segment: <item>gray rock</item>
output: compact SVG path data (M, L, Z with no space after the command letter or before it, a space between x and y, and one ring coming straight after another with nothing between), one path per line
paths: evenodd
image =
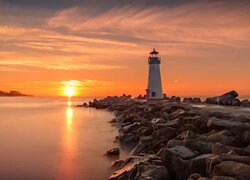
M133 179L138 180L143 180L141 179L150 180L170 180L170 178L167 170L164 166L148 165L139 165L138 168L137 174L135 178Z
M159 151L158 155L161 156L177 156L184 160L192 159L193 158L199 155L198 154L198 153L184 146L180 146L179 145L175 146L171 148L164 148Z

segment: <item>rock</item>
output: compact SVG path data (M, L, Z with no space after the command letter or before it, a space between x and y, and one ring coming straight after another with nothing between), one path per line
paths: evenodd
M215 176L210 179L212 180L238 180L236 178L228 176Z
M180 127L186 124L191 124L198 128L202 129L206 129L207 127L207 123L209 118L207 113L206 115L205 113L203 114L192 116L183 116L179 117L178 124L179 128Z
M183 102L189 103L193 103L193 99L190 97L189 98L185 98L184 97Z
M130 152L130 155L136 156L134 155L140 155L140 154L145 148L149 146L150 145L146 144L138 143L136 147Z
M175 138L176 133L176 129L174 129L176 128L166 127L155 131L152 133L153 137L153 141L156 142L160 140L165 139L169 140L173 138L174 136Z
M181 126L177 131L178 134L182 132L190 130L191 131L197 133L201 133L201 129L199 128L198 128L192 124L185 124Z
M143 180L141 179L150 180L170 180L170 178L167 170L164 166L150 165L139 165L138 168L136 176L134 179L137 180Z
M188 157L189 160L183 160L180 156L173 154L167 150L160 152L157 154L161 154L162 159L169 172L171 179L175 179L179 180L186 179L192 174L195 173L195 172L205 176L206 174L206 160L212 156L211 154L206 154L198 156L194 158L191 156Z
M124 162L122 167L114 172L109 178L109 180L117 180L119 179L117 178L128 177L129 174L136 165L144 160L143 157L139 156L133 156L129 158Z
M231 151L232 151L232 149L228 147L223 145L220 143L212 143L212 154L215 155L219 155L223 153L227 153Z
M162 118L164 118L167 122L170 118L170 114L169 114L166 112L162 112Z
M200 180L201 176L201 175L197 173L194 173L190 175L188 179L189 180Z
M118 177L117 180L128 180L129 178L129 174L130 173L126 172L125 173Z
M127 134L121 133L120 133L118 137L116 138L123 143L127 144L128 145L132 145L130 146L136 145L139 141L140 138L139 137L134 135L130 133L125 133Z
M171 148L164 148L159 151L157 155L158 155L165 158L165 156L175 156L179 157L184 160L191 159L199 155L198 154L198 153L184 146L180 146L179 145L175 146Z
M236 144L236 140L234 136L232 136L231 132L227 130L221 130L223 131L219 131L212 134L208 136L208 141L214 143L218 142L224 145L230 145L232 146Z
M135 123L125 126L122 128L123 132L126 133L138 130L140 127L140 123L135 122Z
M206 99L206 103L211 104L229 105L234 105L239 103L238 100L234 99L237 97L238 97L238 93L235 91L231 91L229 92L224 94L220 96L208 98Z
M106 154L107 155L119 155L120 153L120 152L119 148L114 148L112 149L107 151Z
M151 135L152 131L151 128L143 126L141 127L137 130L137 133L141 136L146 136Z
M216 176L231 176L236 178L237 179L246 179L244 180L250 179L250 166L242 163L231 161L223 161L222 163L216 164L209 175L211 177Z
M238 99L232 99L231 104L232 102L232 106L240 106L241 104L240 100Z
M177 109L177 110L170 114L170 119L174 119L178 118L181 114L185 113L185 110L181 109Z
M250 157L246 156L240 156L232 154L226 153L228 154L223 154L215 156L213 156L207 159L206 167L207 175L209 175L209 177L212 177L216 175L230 176L232 176L226 173L215 173L218 169L219 171L218 166L215 172L214 171L215 166L221 163L230 161L232 162L244 164L249 166L250 164ZM238 173L237 170L237 168L234 169L232 165L231 170L232 171L237 171L234 173ZM236 165L238 164L233 164Z
M242 139L244 143L249 144L250 144L250 131L245 131L242 135Z
M241 125L234 126L234 125L230 128L230 132L235 135L241 136L246 130L246 126L244 126L243 124Z
M113 119L108 122L110 123L116 123L117 121L114 117Z
M242 101L241 102L241 106L244 107L250 107L250 103L249 100L244 100Z
M124 160L117 160L112 164L111 168L113 169L117 169L116 170L120 168L121 168L124 163Z
M153 138L152 136L143 136L142 138L141 136L140 142L143 144L152 144Z
M210 142L206 142L208 141L201 140L198 138L194 139L186 139L185 142L186 142L185 145L189 148L193 150L197 151L201 154L208 154L212 152L212 143Z
M185 98L184 97L183 102L188 103L201 103L201 99L196 97L194 98L188 97L190 98Z
M153 118L151 121L152 124L165 123L167 121L165 119L161 118Z
M196 173L200 174L202 176L206 176L206 163L207 159L211 158L214 155L210 154L205 154L198 156L186 162L187 166L187 167L184 171L184 173L183 173L185 178L189 177L191 174ZM178 178L180 179L183 177Z
M233 128L231 127L236 126L237 128L237 126L241 127L247 125L241 122L232 121L228 120L219 119L214 117L210 117L207 123L208 128L209 127L220 128ZM248 128L250 127L245 127Z
M189 180L235 180L237 179L229 176L215 176L211 178L211 179L207 177L203 177L199 174L197 173L193 173L195 174L191 174L188 179Z
M172 140L169 140L167 144L167 148L170 148L178 145L181 146L185 146L185 142L181 140L174 139L170 139Z

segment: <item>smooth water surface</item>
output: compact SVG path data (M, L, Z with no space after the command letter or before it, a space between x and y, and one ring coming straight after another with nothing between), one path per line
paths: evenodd
M23 97L14 98L2 97L0 99L0 179L5 180L102 180L107 179L111 172L109 168L114 160L103 155L107 150L119 146L114 140L118 130L107 122L113 118L113 114L106 111L87 108L75 108L74 105L81 103L85 100L81 99L71 100L71 106L66 99ZM120 158L125 158L127 151L121 151Z

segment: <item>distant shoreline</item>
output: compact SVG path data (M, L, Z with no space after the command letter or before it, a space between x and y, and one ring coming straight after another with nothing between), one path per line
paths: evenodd
M13 90L8 92L0 91L0 97L31 97L32 95L23 94L17 91L13 91Z

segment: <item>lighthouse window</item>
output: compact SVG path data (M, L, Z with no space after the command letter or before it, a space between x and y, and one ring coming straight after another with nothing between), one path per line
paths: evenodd
M153 98L154 97L156 96L156 92L152 92L151 94Z

